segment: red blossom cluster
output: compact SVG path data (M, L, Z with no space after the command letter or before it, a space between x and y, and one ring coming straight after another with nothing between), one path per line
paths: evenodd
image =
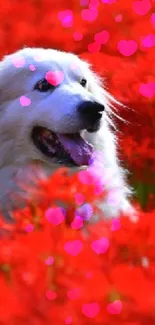
M69 175L66 170L61 170L48 179L41 181L33 195L33 200L27 201L27 207L20 211L13 212L16 223L7 225L1 218L0 272L0 325L20 325L29 324L40 325L45 324L104 325L117 324L130 325L153 325L155 321L155 245L154 241L155 231L152 225L154 223L155 211L147 213L140 212L137 218L125 216L110 221L106 220L97 207L97 202L104 199L106 192L96 191L96 182L92 175L87 174L87 185L82 182L79 174ZM84 205L91 206L93 213L101 217L98 223L84 222L80 216L80 210ZM36 204L38 196L41 203ZM50 190L55 187L55 191ZM59 203L55 202L59 199Z

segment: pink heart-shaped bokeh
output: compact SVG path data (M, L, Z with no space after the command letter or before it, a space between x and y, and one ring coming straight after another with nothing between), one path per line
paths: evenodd
M146 84L140 84L139 89L140 94L145 97L150 98L152 98L155 94L155 82L149 82Z
M122 307L122 302L119 300L115 300L115 301L109 304L108 303L107 309L109 313L114 315L119 314L120 314L121 311L123 306Z
M77 205L79 205L83 204L85 199L83 194L79 193L76 193L75 196L75 200Z
M33 224L29 224L25 226L25 231L29 233L33 231L34 229L34 225Z
M155 22L155 14L154 12L151 16L151 22L154 26Z
M150 48L154 46L155 46L155 35L153 34L149 34L143 38L141 43L143 47L144 46L146 48Z
M65 11L60 11L58 14L58 18L61 22L64 27L72 27L73 23L73 12L70 10L63 10Z
M74 32L73 34L73 38L77 41L81 41L83 39L83 35L82 34L78 32Z
M49 300L55 300L57 296L57 293L51 290L47 290L46 293L46 298Z
M23 67L25 63L25 59L21 57L19 58L20 57L12 59L12 61L13 65L17 68Z
M115 21L117 22L121 22L123 17L121 14L119 14L115 16Z
M132 40L127 41L125 40L120 40L118 43L118 49L121 54L125 56L130 56L134 54L137 50L138 49L138 45L137 45L136 41Z
M116 231L120 229L121 228L121 224L120 219L113 219L112 222L111 229L112 231Z
M51 208L47 209L45 213L45 217L48 221L54 225L58 225L62 223L65 219L65 216L61 208L57 207L58 208Z
M71 228L74 229L81 229L83 226L83 221L82 217L78 216L76 216L72 222L71 224Z
M108 31L104 30L100 32L96 34L95 34L94 38L96 43L102 44L106 44L109 40L110 36Z
M99 239L92 242L91 246L94 252L98 254L104 254L108 249L110 244L109 243L109 239L105 237L103 237Z
M64 79L64 75L63 71L48 71L45 76L45 78L48 82L50 84L53 86L57 86L61 84Z
M91 318L93 318L97 316L100 311L100 307L98 303L94 302L94 303L83 304L82 309L83 314L88 317Z
M81 241L79 240L72 240L74 241L69 241L64 245L64 249L69 255L76 256L80 253L83 247L83 245Z
M98 16L98 12L97 9L84 9L81 11L81 15L83 19L83 20L91 22L95 20L96 20L97 16Z
M25 107L25 106L29 106L31 104L31 100L27 97L25 96L21 96L20 99L20 104Z
M67 295L70 300L75 300L79 298L80 296L80 289L78 288L74 288L70 290L67 292Z
M152 6L151 7L151 2L148 0L144 0L140 1L134 1L132 4L132 8L135 13L139 15L143 15L142 16L147 14L148 13Z
M35 71L35 66L32 64L31 63L29 67L31 71Z

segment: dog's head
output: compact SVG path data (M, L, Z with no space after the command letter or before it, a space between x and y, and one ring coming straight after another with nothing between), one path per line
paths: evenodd
M77 166L88 165L91 157L93 148L86 140L88 134L98 132L106 117L106 110L108 110L108 102L107 93L101 88L100 81L91 70L89 64L83 61L76 55L49 49L26 48L4 58L0 65L0 117L1 121L0 136L0 143L2 155L4 158L3 164L10 163L28 163L37 160L53 164L58 163L73 166Z

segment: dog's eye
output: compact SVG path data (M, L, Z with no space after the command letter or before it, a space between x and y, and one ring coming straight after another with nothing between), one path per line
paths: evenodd
M35 85L34 89L39 91L42 92L46 92L54 88L54 86L53 86L49 83L48 82L46 79L43 79L41 80Z
M81 78L80 84L83 86L81 87L85 87L87 83L87 80L83 78L82 80Z

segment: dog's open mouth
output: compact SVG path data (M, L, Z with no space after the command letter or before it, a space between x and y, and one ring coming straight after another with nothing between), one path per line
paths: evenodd
M52 158L58 163L66 165L77 166L89 165L90 160L92 156L93 151L93 147L86 141L81 137L79 133L73 134L63 134L55 133L46 128L38 126L35 126L32 131L32 138L35 145L47 158Z

